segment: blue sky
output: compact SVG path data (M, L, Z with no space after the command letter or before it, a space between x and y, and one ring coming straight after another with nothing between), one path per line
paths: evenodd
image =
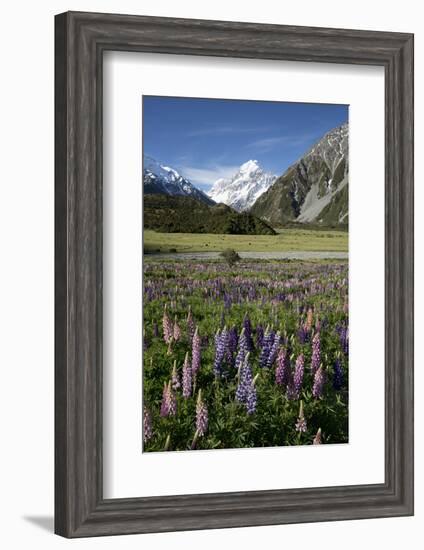
M253 101L143 96L143 131L144 153L176 169L201 189L208 190L216 179L233 175L241 164L251 159L258 161L265 170L280 175L328 131L348 120L348 105L340 105Z

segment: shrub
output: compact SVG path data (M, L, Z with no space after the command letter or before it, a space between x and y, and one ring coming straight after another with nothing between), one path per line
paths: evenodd
M231 266L240 261L241 259L239 255L235 250L231 249L227 249L223 251L222 251L220 255L223 259L224 258L228 265Z

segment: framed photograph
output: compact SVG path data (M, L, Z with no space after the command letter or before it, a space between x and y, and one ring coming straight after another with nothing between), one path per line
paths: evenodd
M79 537L413 515L413 34L69 12L56 16L55 71L55 284L55 533L67 537Z

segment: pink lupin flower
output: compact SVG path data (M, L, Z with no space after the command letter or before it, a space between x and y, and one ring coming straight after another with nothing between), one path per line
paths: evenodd
M161 407L160 414L162 417L175 416L176 414L176 397L172 389L171 385L171 381L169 381L168 384L165 381L163 392Z
M299 413L297 421L295 427L296 431L301 432L306 432L307 428L306 420L304 414L303 405L303 401L301 400L300 402Z
M172 323L167 312L167 305L165 304L162 322L163 330L163 334L164 340L166 344L169 344L171 340L173 337L173 328Z
M206 433L208 425L208 412L207 407L202 398L201 394L201 390L199 390L198 395L196 406L196 432L200 438Z
M320 398L322 396L325 382L325 374L322 364L315 373L312 392L313 397L316 399Z
M320 333L316 332L313 338L312 343L312 347L311 368L311 372L312 376L314 376L319 367L321 358L321 352Z
M177 363L175 359L173 365L171 380L172 382L172 389L175 391L179 389L181 385L177 367Z
M151 415L147 407L144 407L143 414L143 437L144 443L145 443L151 439L153 434L152 422Z
M177 342L181 339L181 329L177 322L177 318L175 315L175 318L173 328L173 339L176 343Z
M182 383L183 390L182 391L184 399L190 397L192 389L192 369L190 365L189 355L187 351L185 358L183 366Z
M199 334L198 327L196 327L193 337L192 344L192 373L194 377L195 377L200 367L201 351L201 339Z
M322 435L321 428L319 428L313 440L313 445L317 445L322 444Z

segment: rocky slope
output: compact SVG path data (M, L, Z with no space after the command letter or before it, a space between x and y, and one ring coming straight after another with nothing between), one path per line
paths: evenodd
M281 226L291 222L312 223L324 226L342 226L348 224L348 125L347 123L330 131L317 143L298 161L276 180L270 188L257 199L251 209L251 213L267 221L274 226Z

